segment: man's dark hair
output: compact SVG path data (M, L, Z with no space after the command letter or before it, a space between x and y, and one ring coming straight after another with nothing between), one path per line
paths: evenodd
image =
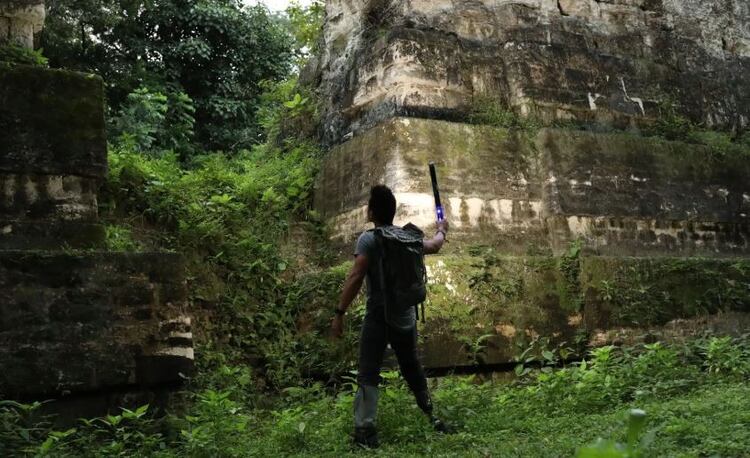
M396 211L396 200L394 195L390 189L384 185L376 185L371 188L369 201L368 202L368 207L372 212L374 220L380 224L392 224Z

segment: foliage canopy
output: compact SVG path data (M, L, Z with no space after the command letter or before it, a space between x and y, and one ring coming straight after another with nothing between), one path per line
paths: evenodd
M194 103L195 113L196 140L206 149L234 150L257 143L263 132L256 120L256 106L262 91L261 83L266 80L277 81L285 78L290 70L293 56L293 38L279 21L263 6L246 7L238 0L51 0L47 2L48 18L42 36L42 45L52 66L97 73L105 79L110 108L115 114L127 103L129 94L141 88L173 98L184 92Z

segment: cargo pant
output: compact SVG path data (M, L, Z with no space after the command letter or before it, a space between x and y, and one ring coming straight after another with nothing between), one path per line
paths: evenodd
M360 340L358 372L357 378L359 387L354 399L355 427L360 428L370 428L376 425L377 404L379 395L378 386L381 380L380 373L386 347L389 342L396 355L401 373L413 393L420 408L430 415L432 407L429 397L425 373L417 354L417 330L416 323L409 329L405 330L387 326L382 307L377 309L368 309L362 327Z

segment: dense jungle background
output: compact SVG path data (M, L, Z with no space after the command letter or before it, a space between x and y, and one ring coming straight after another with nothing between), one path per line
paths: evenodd
M314 90L299 81L307 60L317 52L326 6L318 0L305 7L294 3L283 14L231 0L50 0L39 52L10 47L0 50L18 63L100 74L105 81L109 140L109 174L100 196L100 213L107 225L107 249L117 251L171 251L183 254L187 262L190 301L196 321L196 370L164 410L145 405L63 427L41 414L43 404L0 400L0 456L152 456L156 457L341 456L354 452L350 440L357 330L364 312L361 298L348 317L346 337L336 342L320 332L297 333L299 329L325 329L349 265L329 243L327 228L311 206L314 181L326 148L320 145L319 104ZM734 338L708 335L682 343L597 348L573 363L566 357L581 348L547 347L542 340L517 350L521 363L509 374L453 375L431 379L439 412L458 432L443 436L433 433L396 372L387 372L379 417L384 445L376 454L387 456L576 456L587 457L678 456L747 456L750 445L750 336ZM652 135L706 144L722 154L747 154L749 136L710 132L667 110ZM485 103L472 114L477 121L523 131L535 126Z

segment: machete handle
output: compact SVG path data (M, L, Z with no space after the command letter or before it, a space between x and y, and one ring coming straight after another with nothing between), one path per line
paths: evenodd
M445 219L444 215L444 211L441 203L439 191L435 164L431 161L429 165L432 187L435 203L436 215L438 221L442 221Z

